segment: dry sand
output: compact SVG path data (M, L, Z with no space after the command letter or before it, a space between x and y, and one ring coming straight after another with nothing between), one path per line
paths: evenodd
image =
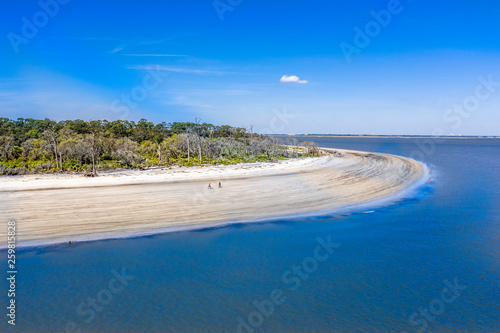
M244 221L333 209L387 197L401 191L423 178L424 166L414 160L392 155L342 150L343 158L330 155L321 157L289 160L275 163L258 163L223 166L163 169L140 171L129 170L103 173L98 178L89 178L78 175L43 175L4 177L0 178L0 220L5 225L8 220L16 220L18 245L26 246L112 237L143 232L205 226L234 221ZM7 236L5 227L0 229L0 248L6 247ZM210 181L214 188L210 190L206 187ZM218 181L222 181L222 188L217 187Z

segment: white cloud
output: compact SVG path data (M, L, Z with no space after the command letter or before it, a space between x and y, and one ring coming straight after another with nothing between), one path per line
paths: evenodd
M306 84L309 82L306 80L299 80L301 79L297 76L293 75L291 76L283 75L280 80L280 82L290 82L302 84Z

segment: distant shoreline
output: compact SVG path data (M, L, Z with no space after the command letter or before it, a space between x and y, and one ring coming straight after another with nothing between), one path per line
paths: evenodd
M440 139L500 139L500 136L440 136L410 135L351 135L317 134L266 134L272 136L278 136L283 137L281 136L298 137L328 137L351 138L394 138L413 139L417 138Z

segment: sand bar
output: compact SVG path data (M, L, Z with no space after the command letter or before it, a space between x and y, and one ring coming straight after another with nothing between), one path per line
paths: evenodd
M256 163L236 165L144 170L146 171L128 170L103 173L98 178L90 178L79 175L36 175L5 177L0 178L0 221L16 220L18 244L26 246L112 237L121 234L126 235L148 230L159 230L205 226L232 221L244 221L333 209L387 197L399 192L423 178L424 166L413 160L393 155L344 150L338 150L344 157L329 155L320 157L288 160L274 163ZM4 249L7 239L6 228L0 228L0 247ZM214 188L210 190L206 187L210 181ZM218 188L218 181L222 181L222 188Z

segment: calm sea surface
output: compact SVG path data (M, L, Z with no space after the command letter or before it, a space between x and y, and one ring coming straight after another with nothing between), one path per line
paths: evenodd
M419 139L327 138L308 138L321 146L381 152L415 157L430 165L432 181L417 191L413 197L387 207L380 207L340 216L325 216L298 220L234 225L226 227L129 239L110 240L39 249L22 250L18 255L17 306L16 327L7 326L6 307L7 280L1 283L2 316L0 332L120 332L457 332L500 332L500 140L474 139L449 139L439 143ZM6 263L4 250L1 255Z

